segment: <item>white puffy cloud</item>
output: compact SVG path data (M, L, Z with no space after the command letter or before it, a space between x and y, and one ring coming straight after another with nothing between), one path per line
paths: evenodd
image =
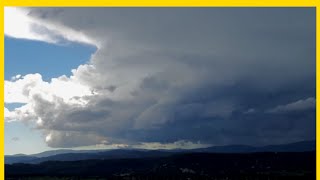
M4 113L5 121L7 121L7 122L20 120L21 121L32 121L36 118L37 118L36 114L35 114L33 109L32 104L28 103L28 104L21 106L23 107L15 108L15 109L11 111L6 108L5 109Z
M36 95L40 95L46 99L51 101L55 98L60 98L67 102L82 103L80 97L91 94L90 88L71 78L67 78L66 76L62 76L57 78L52 78L50 82L46 82L42 80L42 76L39 74L29 74L20 78L9 81L5 80L5 103L29 103L32 98Z
M14 117L13 118L14 114L10 112L7 108L4 107L4 117L6 121L11 121Z
M87 146L103 144L135 145L142 144L146 147L180 147L182 141L186 147L196 147L211 144L246 143L278 143L302 139L312 138L314 134L309 130L313 128L314 120L311 115L307 123L297 123L285 132L291 137L283 136L283 128L288 126L289 121L276 119L270 123L272 128L266 127L264 114L254 113L250 116L241 116L249 109L263 109L275 101L283 103L294 96L303 97L311 97L314 92L315 62L314 33L315 35L314 10L310 9L260 9L237 9L184 8L180 9L168 8L151 9L85 8L31 8L22 16L32 20L27 26L43 26L51 31L37 32L36 37L47 42L56 42L52 31L67 40L93 44L99 47L91 58L89 63L80 65L71 71L73 75L54 78L49 82L43 81L40 74L31 74L15 78L10 81L5 81L5 103L20 102L26 105L6 113L6 121L15 119L35 123L37 129L42 131L46 137L47 144L52 147L66 147ZM8 29L6 34L14 37L35 39L30 34L18 35L12 29ZM290 104L291 109L304 103ZM296 88L302 86L306 89ZM49 35L48 39L43 35ZM259 120L247 118L259 118Z
M46 111L50 111L56 109L61 106L57 104L66 104L74 106L83 106L87 101L82 97L92 94L91 89L87 86L83 85L79 82L70 78L63 76L56 78L51 79L51 82L45 82L40 74L29 74L16 79L9 81L5 80L5 103L21 103L25 104L20 107L10 111L5 107L5 120L10 121L21 120L30 122L35 121L39 125L43 125L42 117L39 113ZM43 109L45 108L53 108L51 109ZM47 103L45 104L39 104L40 103ZM48 107L44 106L47 105Z

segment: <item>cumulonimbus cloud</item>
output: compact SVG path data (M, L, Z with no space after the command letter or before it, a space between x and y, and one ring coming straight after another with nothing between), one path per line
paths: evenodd
M44 82L39 74L24 75L5 81L5 103L21 102L26 104L12 111L6 110L6 120L20 120L36 124L36 128L44 133L49 147L66 147L87 146L101 144L111 144L157 146L176 146L175 142L189 142L191 147L198 141L204 144L228 144L235 143L258 144L280 143L314 138L314 111L301 111L294 117L287 115L280 116L264 112L272 107L306 97L314 97L315 91L315 32L314 9L305 8L297 9L268 9L162 8L151 9L145 8L29 8L24 15L34 23L55 31L59 29L58 34L67 40L92 43L86 40L76 38L78 31L88 39L99 39L93 43L99 47L87 64L83 64L72 70L72 75L53 78L50 82ZM22 38L56 42L52 38L48 40L37 33L37 39L28 35L14 35L13 30L7 29L6 35Z

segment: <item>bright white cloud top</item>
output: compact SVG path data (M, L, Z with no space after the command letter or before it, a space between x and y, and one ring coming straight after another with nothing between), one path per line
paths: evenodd
M41 74L30 74L17 77L5 82L5 103L26 103L21 107L10 112L7 108L5 116L7 121L18 120L36 124L38 129L44 133L46 142L50 147L74 147L106 144L139 145L157 147L165 143L175 148L180 141L189 146L198 147L202 144L227 144L236 143L259 144L278 143L313 138L314 107L302 102L314 99L315 52L314 39L315 35L314 10L300 9L214 9L206 8L160 9L74 8L58 9L54 8L28 9L6 8L5 15L5 34L14 37L57 43L62 39L96 45L98 49L87 64L83 64L72 70L72 75L52 78L50 82L43 81ZM300 113L308 113L312 115L292 117L263 112L295 101L300 103L293 105L305 106ZM287 126L291 127L285 131L286 137L282 134ZM254 109L254 113L247 113L249 109ZM300 89L301 85L307 89Z
M81 32L75 31L60 24L56 23L55 24L49 23L40 19L36 19L29 15L29 11L27 9L12 7L5 7L4 30L5 35L16 38L19 38L42 41L50 43L58 43L64 39L70 41L85 43L93 45L98 45L97 42L89 38Z

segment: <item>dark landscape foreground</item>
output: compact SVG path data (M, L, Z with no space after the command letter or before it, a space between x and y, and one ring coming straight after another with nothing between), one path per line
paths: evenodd
M72 161L49 161L38 164L34 164L18 163L5 165L5 175L7 180L42 179L109 179L133 179L137 180L142 179L205 179L252 180L280 180L285 179L296 180L310 180L315 179L316 155L314 150L309 152L285 152L229 153L178 153L163 157L128 158L126 159L104 159Z

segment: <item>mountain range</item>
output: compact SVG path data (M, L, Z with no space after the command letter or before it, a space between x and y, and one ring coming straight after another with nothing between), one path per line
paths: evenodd
M122 149L100 150L74 150L66 149L47 151L41 153L29 155L20 154L12 155L5 155L5 164L23 163L32 164L36 164L48 161L73 161L94 159L98 160L117 159L135 159L144 158L165 157L176 154L189 153L244 153L267 152L300 152L315 151L316 147L316 141L302 141L294 143L278 145L272 145L257 147L245 145L235 145L219 146L215 146L204 148L195 149L187 150L182 149L166 150L161 150L129 149Z

